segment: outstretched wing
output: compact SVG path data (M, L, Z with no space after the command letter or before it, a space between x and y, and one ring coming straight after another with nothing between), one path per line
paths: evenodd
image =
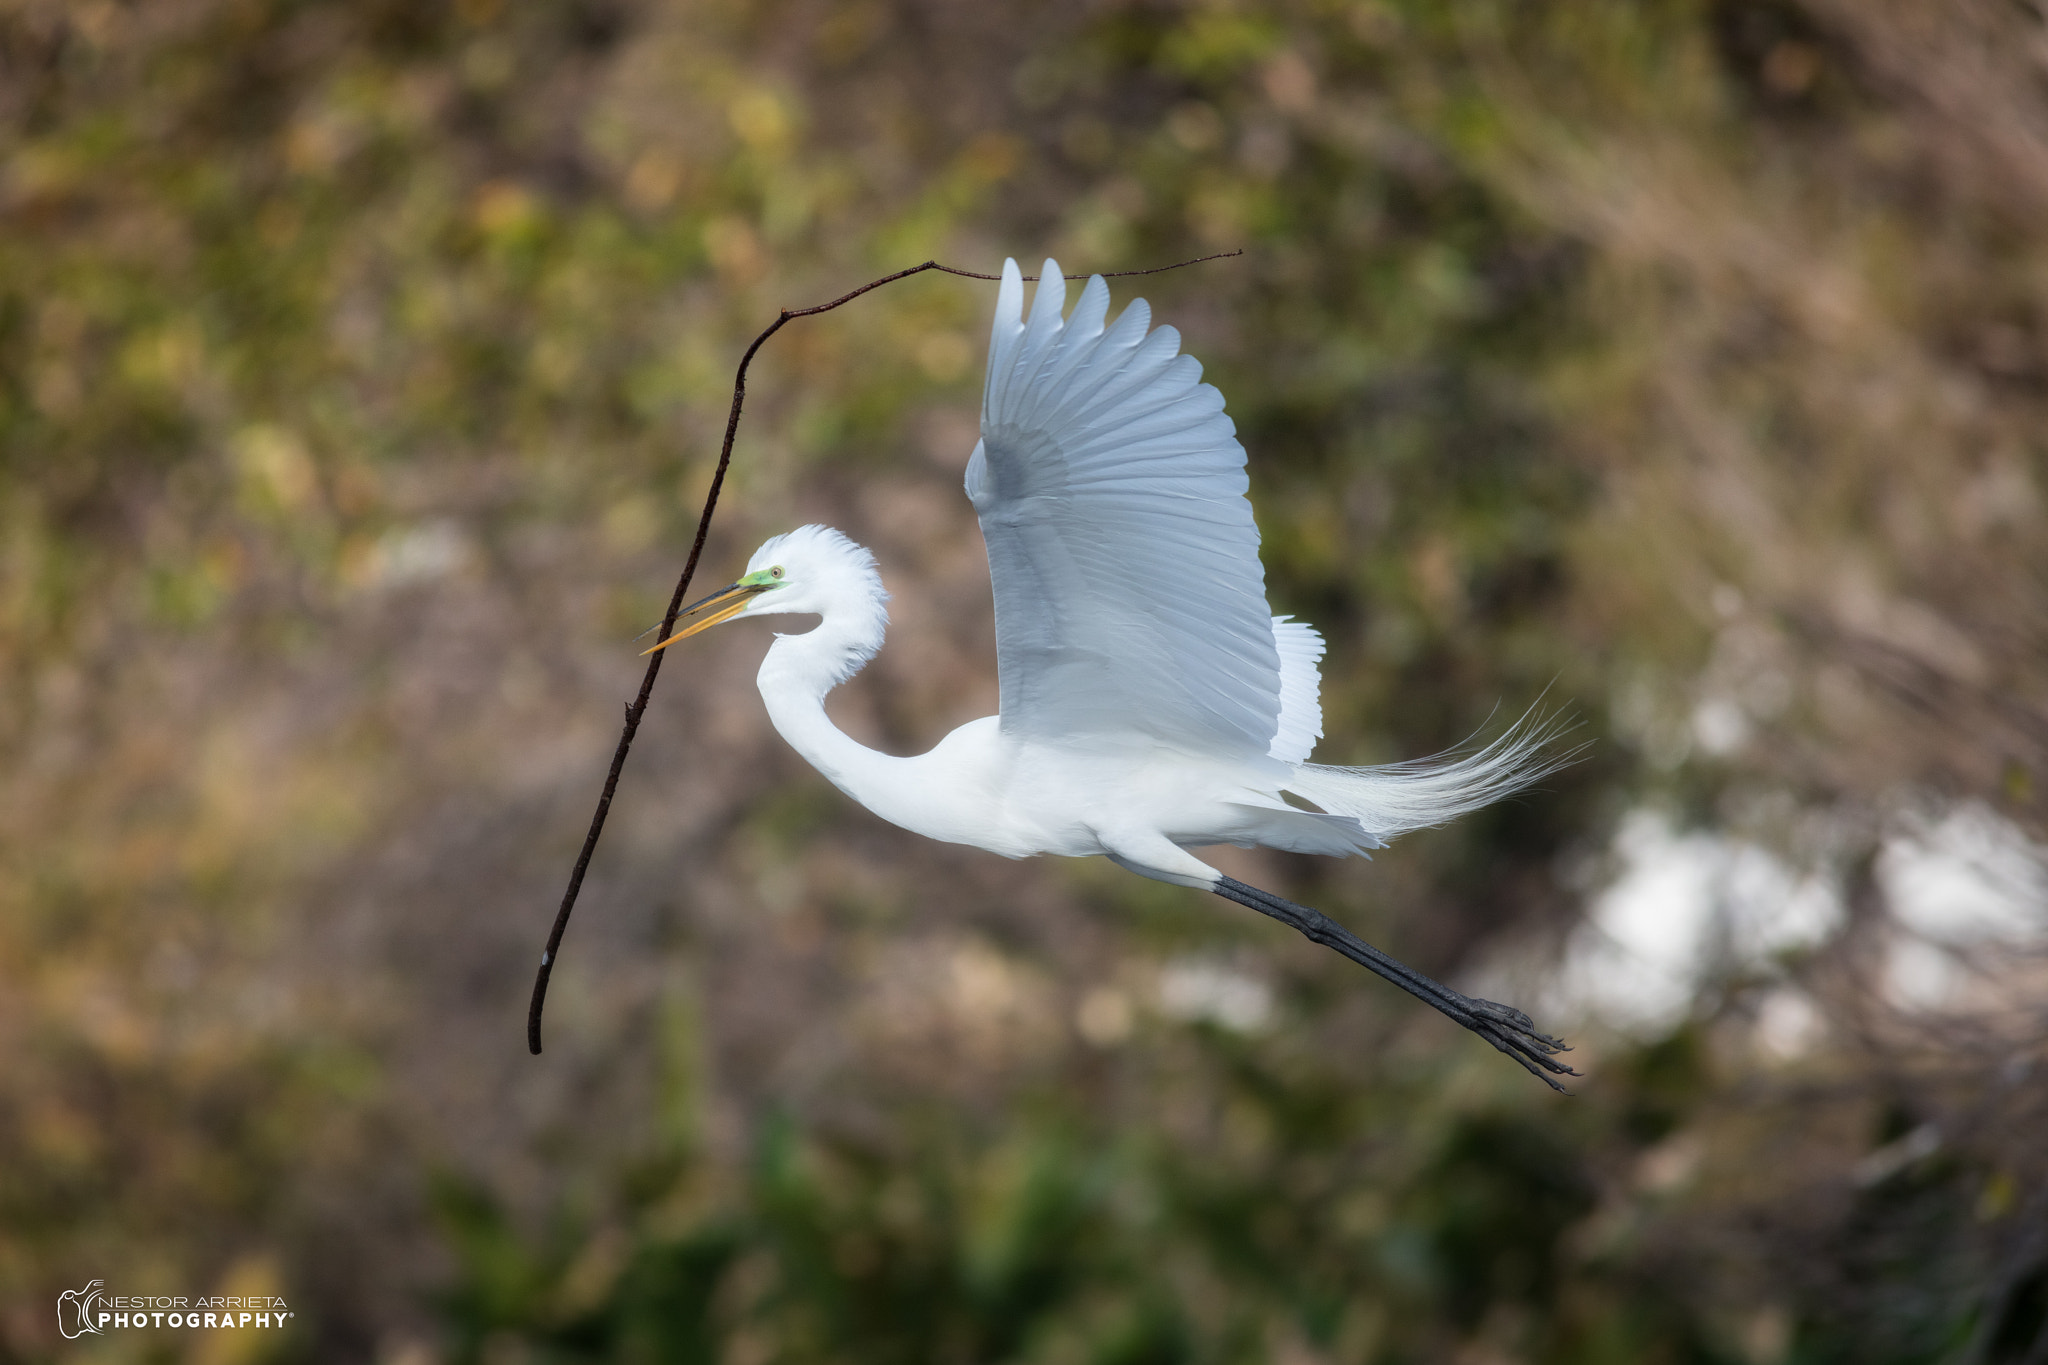
M1191 752L1250 759L1266 757L1280 723L1280 661L1266 599L1242 449L1217 389L1200 382L1200 363L1179 353L1179 335L1171 326L1148 331L1150 311L1140 299L1105 329L1109 292L1101 277L1090 278L1071 319L1062 320L1066 289L1056 263L1047 260L1028 321L1023 315L1023 283L1015 262L1007 260L997 303L979 443L967 467L966 486L986 540L994 591L1003 730L1019 736L1079 742L1142 736Z

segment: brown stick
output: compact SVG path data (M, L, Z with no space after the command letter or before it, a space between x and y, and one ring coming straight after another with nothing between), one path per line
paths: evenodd
M721 450L689 554L662 623L661 637L671 634L699 562L732 453L742 409L749 366L765 342L792 319L826 313L884 285L930 270L978 280L998 280L1000 276L968 271L930 261L875 279L829 302L797 310L785 309L747 348L739 364ZM532 1055L542 1053L541 1023L547 989L560 944L603 829L629 751L667 651L651 653L636 699L625 708L624 726L598 803L547 941L532 992L527 1019L527 1042ZM1106 278L1153 274L1242 254L1240 249L1147 269L1106 272ZM1067 280L1087 277L1067 274Z

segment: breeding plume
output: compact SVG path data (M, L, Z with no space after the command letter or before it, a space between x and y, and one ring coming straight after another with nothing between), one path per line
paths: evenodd
M1318 912L1220 874L1190 851L1221 843L1345 857L1490 803L1555 769L1540 726L1523 723L1478 752L1382 767L1334 767L1307 761L1321 730L1318 665L1325 645L1312 626L1269 614L1242 449L1218 392L1141 299L1108 323L1109 291L1101 276L1089 280L1071 317L1058 264L1047 260L1027 318L1020 270L1007 261L999 288L978 442L964 480L986 542L995 606L1001 713L960 726L924 755L897 758L865 747L834 727L822 703L883 646L888 600L872 554L829 527L808 525L763 543L739 580L692 606L664 647L724 620L783 614L819 616L815 629L775 637L757 677L770 718L782 737L845 794L901 828L1010 857L1100 855L1148 878L1215 893L1284 922L1413 993L1555 1086L1562 1046L1518 1010L1457 993L1382 953Z

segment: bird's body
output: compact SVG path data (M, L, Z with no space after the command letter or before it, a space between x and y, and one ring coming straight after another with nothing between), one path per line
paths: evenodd
M1344 857L1491 802L1555 768L1539 728L1520 726L1476 753L1410 764L1346 769L1306 761L1321 730L1318 663L1325 647L1312 627L1269 615L1240 446L1221 402L1169 327L1152 329L1142 300L1107 326L1108 288L1095 276L1069 319L1058 265L1048 261L1028 320L1017 266L1006 262L994 329L981 432L965 481L987 542L996 607L1001 714L961 725L925 755L894 757L862 746L829 721L823 700L883 646L888 599L871 554L831 528L809 525L764 543L739 581L690 609L693 624L656 648L731 617L795 613L820 617L816 628L775 638L757 680L777 732L836 787L887 821L922 835L1011 857L1102 855L1155 880L1216 892L1276 917L1393 979L1538 1072L1566 1072L1551 1056L1559 1047L1515 1011L1459 995L1385 957L1317 913L1222 876L1188 850L1223 843Z
M1110 855L1154 875L1207 889L1215 874L1182 853L1183 848L1225 843L1337 855L1380 844L1355 823L1289 807L1280 793L1303 767L1272 751L1249 761L1173 745L1144 734L1092 735L1064 739L1014 734L995 715L961 725L925 754L899 758L867 748L840 731L825 714L824 697L880 650L886 625L886 595L869 553L832 529L813 526L776 538L757 551L755 571L781 565L787 578L832 585L815 604L822 622L811 631L777 636L756 678L772 722L784 739L840 790L884 819L919 834L1012 857ZM1297 658L1310 672L1303 690L1313 698L1313 659L1304 650Z

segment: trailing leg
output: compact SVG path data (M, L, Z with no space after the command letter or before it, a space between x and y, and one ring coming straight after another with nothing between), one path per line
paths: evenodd
M1556 1090L1569 1094L1554 1076L1580 1074L1555 1058L1557 1053L1570 1050L1562 1040L1537 1031L1528 1015L1508 1006L1463 995L1410 968L1362 940L1320 912L1227 877L1218 877L1211 889L1219 895L1290 925L1313 941L1333 949L1389 980L1486 1040Z

